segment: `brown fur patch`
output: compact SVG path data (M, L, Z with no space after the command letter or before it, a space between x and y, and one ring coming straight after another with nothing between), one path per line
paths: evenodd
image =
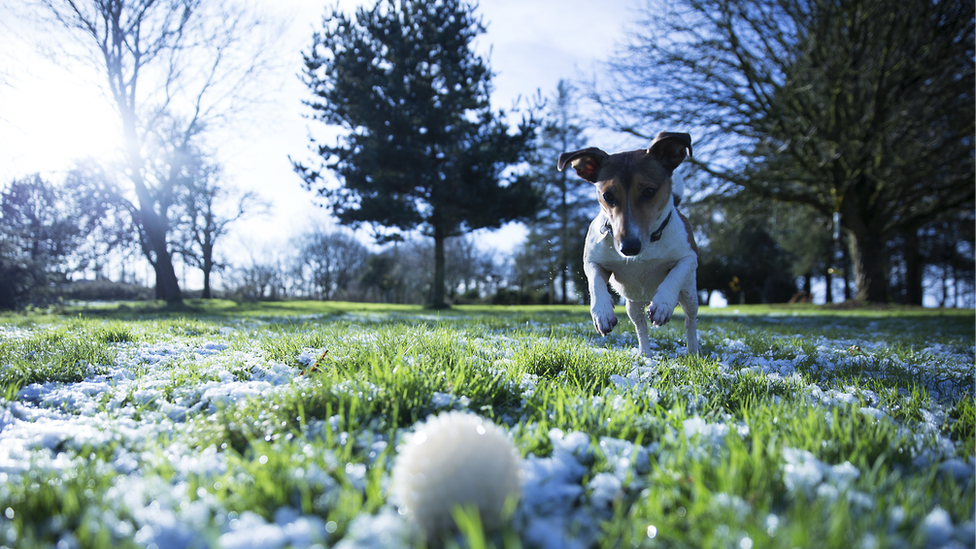
M615 240L618 244L630 236L627 229L632 224L650 230L652 221L658 213L669 207L671 199L670 175L653 156L642 150L612 155L606 159L599 174L598 201L610 220ZM646 199L643 194L647 188L654 189L654 196ZM608 203L604 198L607 193L613 193L614 203Z

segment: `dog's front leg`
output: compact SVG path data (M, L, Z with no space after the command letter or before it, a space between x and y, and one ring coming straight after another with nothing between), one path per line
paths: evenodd
M658 287L648 310L648 317L655 326L662 326L670 320L678 301L679 293L685 286L689 278L694 276L697 265L697 256L687 256L679 261L668 273L663 281Z
M688 348L688 355L699 354L699 349L697 333L697 322L698 302L697 287L696 280L692 277L680 292L679 297L679 302L682 307L684 313L687 344Z
M646 302L636 302L628 299L626 302L626 307L628 315L635 327L638 336L640 353L646 357L650 357L650 349L648 333L647 320L645 313L648 303Z
M601 335L605 336L612 331L618 321L614 311L613 300L607 287L611 273L596 263L584 262L584 271L588 280L589 291L591 298L591 314L594 326Z

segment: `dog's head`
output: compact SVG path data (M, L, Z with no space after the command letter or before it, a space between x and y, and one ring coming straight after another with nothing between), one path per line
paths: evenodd
M672 172L691 152L691 138L689 134L661 132L652 142L649 149L610 154L594 147L561 154L557 164L560 172L570 163L580 177L595 184L601 208L610 222L615 248L624 256L635 256L650 242L652 233L656 230L672 204Z

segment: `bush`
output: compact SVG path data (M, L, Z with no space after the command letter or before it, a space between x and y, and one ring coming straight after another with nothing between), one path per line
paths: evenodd
M104 280L82 280L67 283L57 286L56 294L65 300L92 301L149 301L155 298L154 290L144 286Z
M34 286L34 277L27 266L22 263L0 256L0 309L19 309L28 304L31 297L31 291Z
M500 288L492 298L490 302L494 305L514 305L519 304L520 298L519 292L508 288Z

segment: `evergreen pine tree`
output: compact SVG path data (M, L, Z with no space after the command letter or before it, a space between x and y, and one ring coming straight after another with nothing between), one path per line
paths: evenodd
M489 100L492 74L486 62L473 52L473 41L485 28L473 13L474 7L459 0L382 0L371 8L360 7L351 18L335 9L327 13L321 31L314 33L311 50L305 55L304 80L315 98L305 103L313 109L314 119L341 131L338 138L328 143L315 141L316 166L294 163L308 190L316 190L343 224L370 224L381 242L418 227L435 240L435 272L429 307L444 307L444 239L528 216L536 211L539 198L526 178L512 177L508 168L525 160L534 136L535 121L523 119L516 132L511 132L504 112L492 112ZM340 179L339 187L322 174L328 169Z

